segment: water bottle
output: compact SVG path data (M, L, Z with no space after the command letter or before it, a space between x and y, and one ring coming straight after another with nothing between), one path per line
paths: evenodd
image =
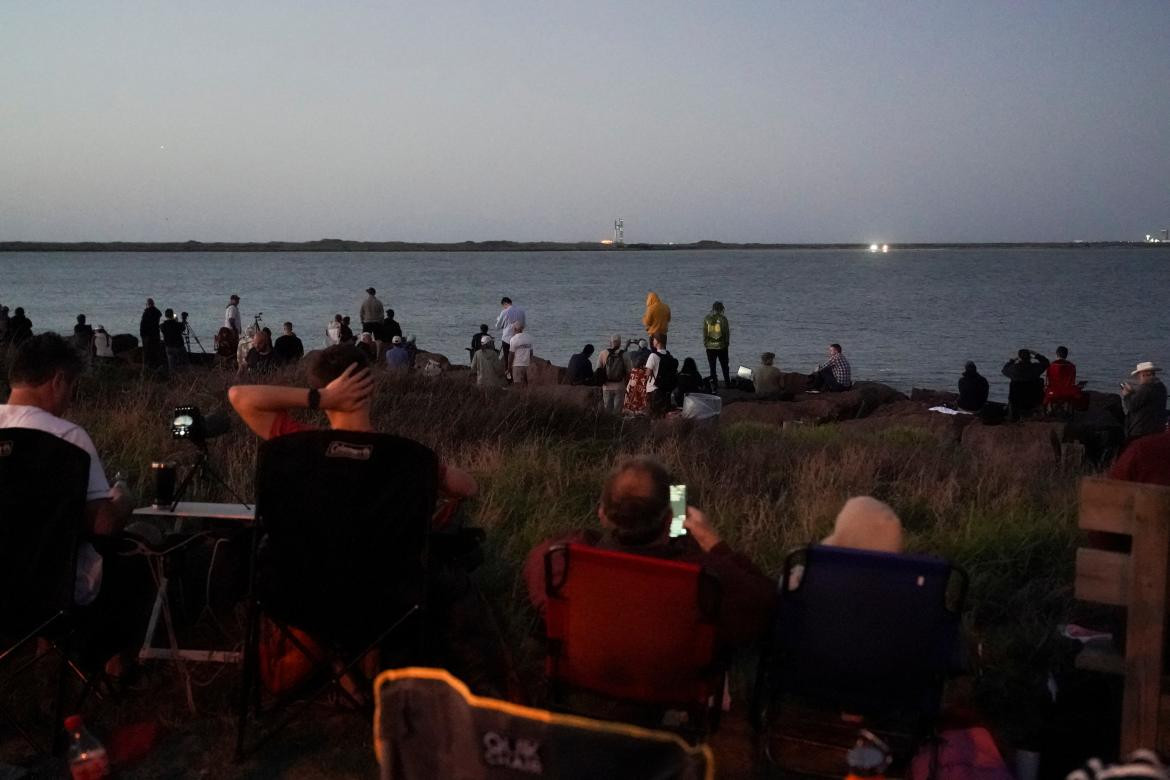
M105 747L86 729L81 715L72 715L65 719L65 727L70 737L68 755L71 777L75 780L97 780L110 777L110 767Z

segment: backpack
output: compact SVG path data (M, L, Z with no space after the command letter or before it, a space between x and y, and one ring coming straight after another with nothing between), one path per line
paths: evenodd
M625 380L628 375L624 359L624 353L621 349L608 349L607 359L604 367L605 375L605 381L610 382L620 382Z
M657 371L654 382L656 388L660 390L671 391L678 385L678 360L672 356L669 352L665 353L659 353L659 362Z

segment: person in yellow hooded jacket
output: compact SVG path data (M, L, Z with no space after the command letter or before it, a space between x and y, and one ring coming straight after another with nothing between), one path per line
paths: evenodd
M646 310L642 320L648 335L652 336L657 333L667 334L671 315L670 307L661 301L656 293L648 292L646 300Z

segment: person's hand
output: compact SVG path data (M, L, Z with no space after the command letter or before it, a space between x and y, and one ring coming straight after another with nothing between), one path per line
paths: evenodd
M683 526L704 552L708 552L720 543L721 539L718 534L710 524L705 514L694 506L688 506Z
M1133 390L1132 386L1128 383L1121 383L1120 389L1120 393L1123 397L1132 394Z
M356 411L371 395L374 384L370 369L366 367L359 370L357 363L351 363L342 373L323 388L320 393L320 409L347 412Z

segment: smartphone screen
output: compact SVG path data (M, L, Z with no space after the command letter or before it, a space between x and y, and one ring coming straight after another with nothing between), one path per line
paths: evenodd
M687 502L685 485L670 485L670 498L672 517L669 534L672 538L687 534L683 524L686 518L686 512Z

